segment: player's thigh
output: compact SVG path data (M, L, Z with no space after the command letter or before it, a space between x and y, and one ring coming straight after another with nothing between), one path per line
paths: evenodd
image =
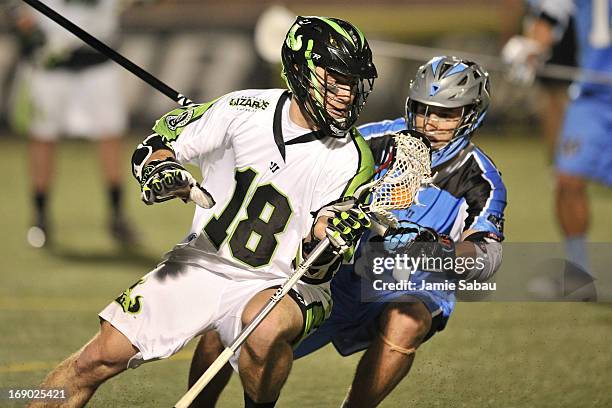
M32 117L30 118L29 131L33 138L40 140L55 140L64 132L67 119L67 113L70 96L68 91L71 87L70 80L70 74L64 70L48 70L37 68L32 70L30 88L30 96L32 107Z
M418 298L411 296L407 296L398 299L386 305L379 318L379 328L382 334L387 338L409 344L415 346L421 343L425 338L429 332L432 326L432 316L430 311L424 303Z
M558 173L599 181L608 184L612 184L612 114L606 105L599 101L589 98L579 98L570 104L567 110L556 154L556 165Z
M303 318L301 309L291 296L285 296L275 307L256 329L251 338L251 344L256 343L273 343L276 341L281 341L292 342L299 337L303 326ZM259 292L249 300L241 316L243 326L247 325L254 320L260 311L270 300L271 296L275 293L277 289L271 288Z
M127 105L116 66L111 61L86 69L79 73L72 89L72 102L69 108L71 115L70 126L73 134L93 140L122 136L127 126Z
M328 288L323 285L317 286L299 283L281 301L263 321L256 331L246 340L252 344L256 344L254 340L260 341L264 348L272 342L279 340L295 345L310 331L319 326L329 314L331 307L331 296ZM240 333L244 326L249 323L267 302L275 291L286 281L282 277L268 280L257 279L246 281L235 281L229 289L225 291L220 307L225 315L214 325L224 345L229 346ZM241 352L240 348L230 360L232 367L238 371L238 361Z
M140 352L130 361L130 366L136 366L146 361L166 358L176 353L193 338L211 327L225 315L220 307L222 299L231 283L229 279L217 275L195 265L177 262L167 262L162 264L127 289L100 313L100 317L110 323L128 338Z

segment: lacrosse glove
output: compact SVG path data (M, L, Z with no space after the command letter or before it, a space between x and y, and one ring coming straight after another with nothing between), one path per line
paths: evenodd
M350 258L353 254L356 243L371 224L371 220L359 204L356 204L354 199L349 199L322 208L314 215L316 220L323 216L328 217L327 222L326 235L329 240L330 244L311 266L308 274L303 280L315 282L315 279L319 283L330 279L341 264L343 257ZM314 235L314 225L310 241L303 244L303 252L306 257L320 241Z
M400 253L412 258L422 258L420 270L427 272L442 272L446 274L450 277L459 277L460 275L455 273L454 268L456 256L455 243L448 235L442 234L438 234L434 229L421 226L415 223L403 221L398 228L389 233L385 238L384 246L387 251L392 254Z
M507 76L510 81L519 85L528 86L532 84L536 76L537 68L545 62L550 56L550 52L535 40L522 36L514 36L504 46L501 53L502 59L508 66Z
M173 158L167 158L163 160L152 160L144 166L141 179L139 181L141 185L141 198L144 203L148 205L159 202L167 201L176 197L180 197L184 202L188 202L191 196L193 200L194 193L190 193L191 188L196 187L198 198L208 208L212 207L215 203L213 198L206 190L202 188L187 170Z
M370 217L366 214L361 205L356 203L354 199L349 199L326 208L329 215L328 224L326 230L326 234L333 248L340 253L345 253L352 250L363 234L372 224Z

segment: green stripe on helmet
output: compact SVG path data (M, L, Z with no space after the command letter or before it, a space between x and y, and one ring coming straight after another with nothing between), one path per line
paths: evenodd
M298 35L296 39L295 34L295 32L300 28L300 24L296 23L291 28L287 35L286 44L290 49L294 51L298 51L301 49L302 43L302 36Z
M340 34L346 38L351 42L353 46L357 46L348 32L344 29L337 23L332 20L329 19L324 17L319 17L320 19L328 24L335 30ZM363 40L363 37L360 33L360 35Z

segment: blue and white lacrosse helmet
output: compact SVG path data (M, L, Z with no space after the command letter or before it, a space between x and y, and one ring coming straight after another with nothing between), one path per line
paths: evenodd
M407 127L426 133L423 129L418 129L416 125L417 115L423 115L425 125L429 119L432 107L445 108L456 112L456 108L461 108L461 118L454 131L451 141L443 147L438 149L432 149L432 165L440 164L453 156L465 147L473 133L481 124L488 110L490 99L490 81L488 73L475 62L451 56L439 56L432 59L418 69L416 76L410 84L405 106Z

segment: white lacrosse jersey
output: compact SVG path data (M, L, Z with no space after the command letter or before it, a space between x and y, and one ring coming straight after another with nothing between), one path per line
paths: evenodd
M202 186L211 193L216 203L210 210L197 207L189 236L168 255L173 260L196 263L212 272L222 274L240 280L258 278L285 277L293 271L292 262L301 260L301 242L310 232L316 211L327 204L353 194L359 186L369 181L373 173L373 160L371 152L361 135L355 130L342 139L332 138L298 126L289 120L290 93L282 89L244 90L231 93L209 103L174 110L160 119L152 130L170 140L179 162L193 164L200 167L203 179Z

